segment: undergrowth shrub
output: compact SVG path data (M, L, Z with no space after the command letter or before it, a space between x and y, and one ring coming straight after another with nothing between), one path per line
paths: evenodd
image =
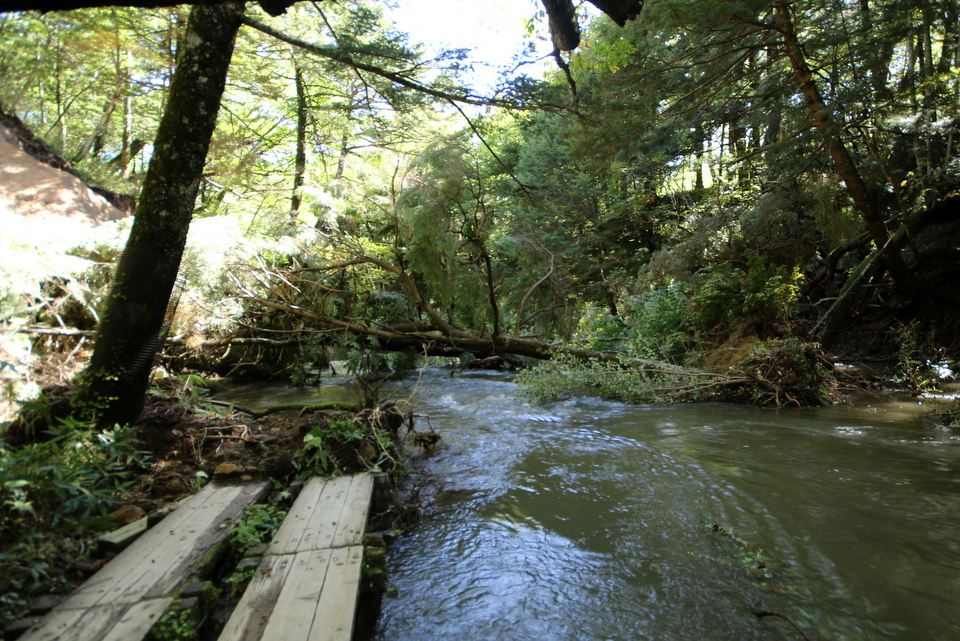
M666 389L670 373L653 370L623 361L578 360L570 356L562 355L550 361L545 361L532 368L520 371L515 381L523 388L524 394L534 402L543 402L565 397L592 396L634 404L658 404L664 402L663 393Z
M673 362L683 355L684 347L691 339L688 322L690 317L690 301L681 283L675 283L666 287L654 289L646 293L629 297L625 302L627 310L625 314L630 337L625 345L627 356Z
M132 428L119 426L99 432L86 424L61 419L60 424L48 430L50 438L14 449L0 440L0 539L15 546L30 540L36 534L80 529L97 530L110 526L107 512L128 486L127 477L131 468L144 465L144 457L137 449ZM5 560L0 554L0 565Z
M785 319L799 298L799 282L801 275L797 268L771 264L764 256L753 256L748 261L746 269L726 263L713 265L700 271L698 275L696 290L691 299L692 314L691 323L696 330L707 331L720 324L729 324L740 318L762 326L779 324Z

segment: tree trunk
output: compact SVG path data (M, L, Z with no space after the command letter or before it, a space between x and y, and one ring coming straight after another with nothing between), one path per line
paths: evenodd
M296 152L293 181L293 190L291 200L291 209L290 214L292 218L297 218L302 200L301 189L303 185L306 167L306 138L307 116L306 89L302 70L299 64L294 59L295 82L297 97L297 131Z
M829 110L815 82L798 40L788 5L781 0L775 3L774 7L777 13L787 55L817 128L825 138L830 155L876 247L881 250L881 258L900 290L911 295L922 295L926 288L904 263L899 252L900 244L888 243L890 233L881 214L870 196L859 171L842 140L840 132L830 117Z
M196 6L191 12L179 52L177 64L128 242L117 266L104 315L98 330L94 354L79 384L73 402L75 416L96 420L99 426L136 422L142 410L171 297L176 280L209 144L215 125L236 36L243 12L243 4Z

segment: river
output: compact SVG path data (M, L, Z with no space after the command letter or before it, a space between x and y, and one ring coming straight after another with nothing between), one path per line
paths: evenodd
M441 488L419 525L391 543L388 568L395 595L385 598L378 641L483 640L761 640L801 638L783 618L752 616L748 603L789 616L813 638L848 639L960 640L960 436L922 419L917 399L860 399L854 404L822 408L763 408L717 404L643 408L581 397L540 406L527 403L506 375L425 371L413 403L443 437L443 446L426 464ZM409 380L394 391L409 395Z

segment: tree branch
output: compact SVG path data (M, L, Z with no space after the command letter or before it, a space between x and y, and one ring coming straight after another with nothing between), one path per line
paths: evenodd
M244 24L293 46L300 48L315 55L373 74L406 88L440 99L459 103L483 106L493 106L514 110L527 110L560 109L560 107L544 105L524 105L514 102L475 96L468 94L455 94L426 85L412 79L399 72L390 71L374 65L358 61L347 51L341 48L316 45L303 41L279 31L250 17L245 17Z

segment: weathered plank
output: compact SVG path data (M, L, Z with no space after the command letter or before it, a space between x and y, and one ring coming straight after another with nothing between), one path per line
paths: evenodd
M314 551L307 551L296 554L277 601L267 622L261 641L297 641L307 639L313 622L314 610L324 587L324 579L334 551L329 549Z
M342 477L326 480L316 477L309 479L268 547L268 555L295 553L300 546L303 538L309 538L312 534L311 525L322 518L321 511L329 509L331 497L336 493L339 487L348 487L351 482L350 477Z
M143 639L164 612L175 600L171 598L160 598L147 600L136 603L129 607L107 634L103 637L102 641L129 641L135 639Z
M313 478L308 481L277 533L249 586L231 616L219 639L225 641L301 641L320 639L328 641L347 641L351 638L363 556L362 539L366 524L374 482L372 474L327 479Z
M60 605L57 609L77 609L112 603L133 603L143 598L162 597L175 587L177 581L218 542L226 536L230 526L242 513L244 506L255 501L267 484L256 485L217 487L210 485L186 501L162 522L140 537L136 543L123 551Z
M362 543L369 514L375 480L375 476L371 474L353 475L351 486L346 498L334 536L332 547L358 545Z
M352 638L357 598L361 573L363 552L362 545L336 549L330 559L324 582L324 587L315 610L308 641L348 641Z
M303 551L360 544L367 519L374 478L369 473L323 480L317 477L310 479L268 548L268 555L287 554Z
M117 552L121 551L127 547L147 530L149 526L149 519L145 517L113 531L103 534L98 537L98 550L102 552Z
M169 601L165 598L190 571L216 544L227 536L230 526L242 513L244 506L259 499L268 486L267 482L242 486L209 486L186 500L160 524L149 530L105 566L59 605L36 626L20 638L24 641L100 641L104 639L129 640L141 639Z
M87 639L96 639L102 641L129 641L135 639L142 639L166 609L176 599L164 598L144 601L133 604L111 604L87 608L56 611L43 618L39 625L26 633L20 640L68 641Z
M46 641L82 639L99 639L125 611L130 606L120 605L115 605L96 608L55 610L42 619L40 623L20 637L21 641Z
M238 641L257 640L261 638L271 613L294 561L294 555L263 557L258 569L233 612L219 638L223 641Z
M301 641L320 639L331 641L349 641L352 635L355 607L360 578L363 552L362 546L352 546L344 548L313 550L264 558L257 573L235 609L218 641Z

